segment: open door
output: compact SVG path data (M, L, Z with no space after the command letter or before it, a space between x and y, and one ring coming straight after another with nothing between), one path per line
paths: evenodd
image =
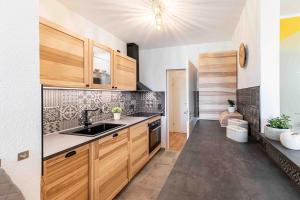
M196 98L195 98L197 94L197 81L198 73L197 69L193 63L189 61L188 61L186 74L187 78L186 77L187 85L186 83L187 89L187 112L188 116L187 125L187 138L190 135L198 119L198 112L197 110L198 106L196 106Z

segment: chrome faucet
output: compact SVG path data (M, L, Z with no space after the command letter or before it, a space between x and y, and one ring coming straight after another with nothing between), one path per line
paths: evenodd
M84 112L84 128L88 128L89 125L92 125L92 123L89 118L88 115L89 112L94 112L100 109L98 108L96 109L85 109Z

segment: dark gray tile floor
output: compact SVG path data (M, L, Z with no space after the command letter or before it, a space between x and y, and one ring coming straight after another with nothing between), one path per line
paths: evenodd
M194 130L186 144L159 195L158 199L163 200L259 200L300 200L300 191L290 180L261 149L257 143L239 143L232 141L225 136L225 128L221 128L217 121L205 121L203 120L198 122Z

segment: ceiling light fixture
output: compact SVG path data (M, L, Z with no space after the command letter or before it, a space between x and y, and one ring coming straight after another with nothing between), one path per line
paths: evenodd
M152 2L152 6L153 12L155 16L156 25L156 29L159 31L163 30L162 29L163 22L162 21L162 7L160 1L161 0L151 0Z

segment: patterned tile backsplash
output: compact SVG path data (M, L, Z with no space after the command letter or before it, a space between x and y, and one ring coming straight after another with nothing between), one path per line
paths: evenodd
M91 109L100 108L98 111L90 113L90 118L92 122L95 122L112 118L113 116L111 110L113 106L119 106L123 108L123 116L132 114L138 112L156 112L165 113L165 92L133 92L86 90L64 89L60 89L44 88L43 93L43 130L44 134L51 133L77 127L83 124L83 109Z

